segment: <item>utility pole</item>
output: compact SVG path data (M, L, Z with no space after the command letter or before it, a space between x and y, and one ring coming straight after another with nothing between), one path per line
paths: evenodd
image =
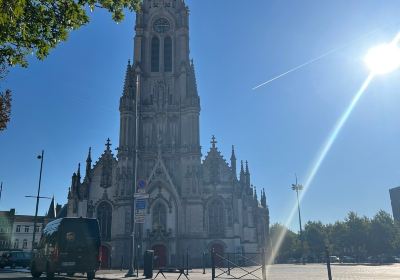
M3 188L3 182L1 182L0 187L0 202L1 200Z
M301 250L303 251L301 252L302 258L302 263L305 264L304 255L304 243L302 226L301 217L300 205L299 196L299 191L303 190L303 186L300 184L298 184L297 178L297 174L296 176L296 183L294 184L292 184L292 190L296 191L297 197L298 214L300 231Z
M137 74L136 79L136 87L135 110L135 152L134 175L134 183L133 192L132 199L133 197L132 210L132 235L131 233L132 239L132 243L130 261L130 266L128 271L125 277L135 277L134 268L135 261L136 255L135 240L136 222L135 217L136 203L136 199L135 197L137 189L138 165L138 158L139 160L138 153L139 147L138 143L139 137L138 133L139 131L139 113L138 111L139 107L138 105L140 101L139 74Z

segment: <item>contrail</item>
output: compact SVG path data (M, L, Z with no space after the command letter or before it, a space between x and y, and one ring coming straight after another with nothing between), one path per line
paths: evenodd
M288 74L315 62L322 59L327 56L333 53L345 48L350 45L356 42L365 37L367 37L380 30L388 28L388 26L382 28L378 28L351 41L338 47L328 51L321 55L308 61L289 70L279 75L272 78L267 81L260 84L252 88L252 90L255 90L268 84Z
M252 88L252 90L255 90L267 84L284 76L299 69L308 65L329 55L332 53L337 51L343 47L339 47L329 51L321 55L316 58L310 60L285 72L263 83Z

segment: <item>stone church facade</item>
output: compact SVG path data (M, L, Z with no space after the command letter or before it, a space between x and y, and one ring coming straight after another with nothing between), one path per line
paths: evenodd
M194 65L189 56L189 10L183 0L144 0L136 19L134 46L134 62L127 66L123 93L120 99L120 127L119 144L114 155L109 139L103 153L93 165L90 150L86 162L86 173L82 179L79 169L72 177L72 182L68 195L68 217L93 217L99 220L102 238L103 266L119 267L128 265L133 217L132 209L135 178L145 182L145 190L149 197L146 201L144 224L137 224L136 242L139 246L137 255L141 256L146 249L154 249L161 266L178 264L182 255L189 251L191 264L198 265L202 263L202 253L213 248L219 252L259 252L268 239L269 225L269 213L264 190L259 199L250 179L248 163L241 162L238 177L236 156L233 146L229 164L217 149L217 141L213 135L210 149L202 160L199 132L200 100L197 89Z

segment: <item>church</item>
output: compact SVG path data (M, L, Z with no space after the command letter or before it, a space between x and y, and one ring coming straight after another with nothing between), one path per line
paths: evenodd
M188 251L191 266L201 265L203 252L208 252L212 249L220 253L259 253L269 239L269 213L264 190L259 196L251 181L248 162L238 164L233 145L229 164L218 149L216 138L212 136L210 146L203 158L201 149L199 132L200 100L197 88L194 64L189 55L189 9L183 0L144 0L141 11L136 14L133 63L128 62L120 105L120 131L118 147L113 148L109 139L99 159L93 163L90 149L87 157L85 175L81 177L80 165L73 175L68 195L67 217L89 217L98 219L102 238L102 267L128 267L132 240L132 229L135 228L135 254L142 257L145 250L154 250L159 266L176 266ZM140 200L136 194L140 190Z

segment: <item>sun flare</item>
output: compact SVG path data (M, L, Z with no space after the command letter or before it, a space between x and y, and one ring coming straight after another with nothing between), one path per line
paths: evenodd
M385 74L394 71L400 67L400 49L396 44L391 43L389 44L385 44L379 45L370 49L367 54L365 58L365 62L367 66L373 74L378 75Z

